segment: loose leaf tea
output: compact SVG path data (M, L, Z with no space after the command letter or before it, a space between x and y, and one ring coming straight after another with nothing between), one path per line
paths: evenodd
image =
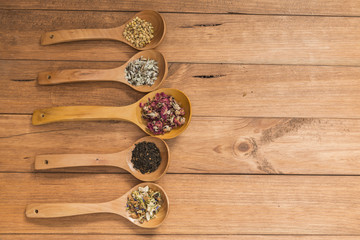
M154 172L156 170L157 170L161 162L161 158L160 151L156 145L157 144L155 144L151 142L144 142L146 141L135 144L135 148L132 152L132 156L131 161L133 163L133 167L137 170L139 170L142 174Z
M159 71L158 64L158 62L152 59L147 59L142 56L141 57L141 58L135 60L129 63L125 69L125 77L131 85L135 86L139 86L144 85L152 86L157 79Z
M145 46L150 43L154 36L153 33L154 33L154 29L151 23L139 18L140 17L135 17L133 20L126 25L124 30L123 35L127 41L131 43L134 47L141 48Z
M153 99L149 99L147 103L144 104L140 103L140 107L142 108L142 116L147 122L147 127L152 133L157 135L166 133L170 131L174 128L178 127L184 124L186 120L184 116L186 111L182 108L180 106L174 98L174 97L167 95L163 92L161 93L157 93Z
M159 211L163 202L161 197L161 193L153 190L146 186L144 188L140 187L134 191L128 196L127 201L126 207L129 213L131 218L136 219L142 224L145 220L148 221L156 217L156 215Z

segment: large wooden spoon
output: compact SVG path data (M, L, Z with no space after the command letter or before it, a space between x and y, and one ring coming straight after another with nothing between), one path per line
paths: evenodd
M131 122L135 124L148 134L152 136L156 136L163 139L170 139L175 137L182 133L187 127L190 122L192 113L190 100L188 98L184 93L176 89L166 88L164 89L159 89L147 94L138 101L131 105L119 107L95 106L75 106L57 107L35 110L33 114L32 121L33 125L39 125L56 122L73 121L83 121L106 120L122 120ZM142 118L141 113L140 103L146 103L149 97L151 100L156 94L161 92L173 96L180 105L185 111L185 115L186 123L180 127L176 128L162 135L155 135L148 130L146 126L146 121Z
M156 181L162 177L166 172L169 166L170 160L170 151L165 141L156 137L147 136L138 140L130 147L120 152L109 154L61 154L41 155L35 156L35 170L42 170L58 168L76 167L95 166L109 166L121 168L132 174L133 176L142 181ZM160 166L154 172L143 174L134 168L131 160L135 144L145 141L154 143L158 148L160 152L161 160Z
M111 69L82 69L62 70L51 72L43 72L39 73L38 78L38 83L41 85L51 85L63 83L81 82L94 81L114 81L123 83L129 86L138 91L143 92L149 92L154 90L158 88L166 77L168 72L168 65L166 60L164 56L159 52L155 50L145 50L137 53L126 62L126 63L119 67ZM146 86L134 86L128 82L125 76L125 69L129 63L141 57L148 59L152 59L158 62L159 73L157 79L152 86L144 85Z
M137 185L130 190L122 196L112 201L100 203L55 203L33 204L29 204L26 209L25 213L28 218L51 218L71 216L88 214L99 213L110 213L117 214L124 217L134 224L140 227L147 228L154 228L158 227L163 223L166 218L168 214L169 208L169 201L167 195L162 187L154 183L142 183ZM126 209L127 197L129 195L140 187L144 187L149 185L149 188L160 192L162 197L163 203L159 211L156 215L156 218L152 219L141 224L135 219L131 218L129 214Z
M165 22L163 18L158 12L150 10L145 10L138 13L130 19L124 24L118 27L113 28L101 29L83 29L61 30L49 32L42 34L41 39L41 45L49 45L59 43L75 41L88 40L95 40L104 39L115 40L123 42L138 50L143 50L152 49L158 46L162 41L165 35L166 31L166 26ZM150 43L140 49L134 46L124 38L123 34L126 24L136 17L136 16L151 23L154 28L154 36Z

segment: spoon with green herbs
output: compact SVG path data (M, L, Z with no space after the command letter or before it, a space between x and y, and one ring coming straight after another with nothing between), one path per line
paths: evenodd
M166 59L159 51L153 50L145 50L137 53L129 59L126 63L119 67L111 69L75 69L61 70L49 72L40 72L38 75L38 83L41 85L52 85L64 83L82 82L101 81L113 81L123 83L140 92L150 92L158 88L166 77L168 72L168 65ZM135 80L140 81L143 80L144 84L140 85L134 85ZM145 84L145 79L152 80L150 84ZM131 69L127 70L129 66L133 66L137 67L135 70ZM130 75L134 80L128 79ZM150 79L149 74L153 78ZM153 64L148 62L153 61ZM158 63L155 66L154 62ZM157 77L154 77L155 73Z
M46 203L30 204L26 207L25 214L28 218L52 218L72 216L99 213L110 213L120 215L139 227L146 228L157 228L163 223L167 216L169 211L169 201L165 190L160 186L158 184L145 182L137 185L120 197L112 201L99 203ZM127 209L128 198L133 192L138 190L140 186L142 189L147 187L160 194L161 202L161 206L156 213L155 218L150 219L149 221L139 222L137 219L133 218Z
M120 152L108 154L59 154L39 155L35 157L35 170L42 170L75 167L87 167L106 166L122 168L141 181L156 181L162 177L167 171L170 161L170 151L168 146L165 141L156 137L147 136L138 140L128 148ZM140 154L138 154L137 146L145 142L148 145L153 146L151 143L155 144L154 149L140 149Z

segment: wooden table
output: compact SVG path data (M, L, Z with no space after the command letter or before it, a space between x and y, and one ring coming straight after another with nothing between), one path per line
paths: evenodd
M297 239L360 239L360 234L360 29L360 1L324 0L313 1L287 0L267 0L175 1L157 0L119 1L69 0L45 1L1 0L0 5L0 156L0 240L17 239L148 239L150 234L153 239L249 239L270 240ZM193 119L188 129L180 136L167 142L171 150L172 160L168 173L158 183L165 188L170 199L170 215L160 228L153 230L140 229L117 215L99 214L53 219L27 219L24 214L25 206L30 203L61 202L100 202L115 199L139 182L130 175L115 168L84 168L39 172L34 172L34 157L38 154L65 153L111 153L124 149L145 134L133 124L121 122L72 122L33 126L30 121L33 110L45 107L69 105L95 105L118 106L130 104L145 95L119 83L82 83L40 87L35 81L39 71L73 68L112 68L120 65L137 51L122 43L109 41L87 41L45 46L40 45L40 35L45 31L76 28L98 28L119 26L136 12L145 9L153 9L161 12L166 20L168 30L164 41L158 48L169 60L169 75L162 87L179 88L188 95L193 104Z

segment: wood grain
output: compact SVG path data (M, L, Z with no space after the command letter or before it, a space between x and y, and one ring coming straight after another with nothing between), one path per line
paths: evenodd
M47 233L136 234L338 234L359 234L360 201L358 197L360 186L360 179L356 177L298 176L217 176L195 175L166 175L159 183L167 192L170 202L170 212L168 217L161 227L155 230L147 230L138 228L119 216L106 214L88 215L55 219L26 219L24 215L25 206L29 203L72 202L86 201L90 203L111 200L123 194L137 183L128 175L100 174L20 174L8 173L0 175L0 181L2 188L2 195L0 202L2 206L0 228L0 233ZM218 228L219 223L227 227ZM344 214L347 209L352 210Z
M224 13L255 14L275 14L298 15L320 15L343 16L360 16L360 1L356 0L324 0L310 1L288 0L254 0L240 1L228 0L208 1L204 0L190 1L173 1L159 0L155 1L137 0L136 2L128 0L124 1L108 0L97 1L93 0L82 0L50 1L42 2L38 0L3 0L0 4L0 9L34 9L91 10L118 11L140 11L144 9L154 9L158 11L167 12Z
M154 1L78 0L74 1L2 0L0 4L0 158L0 240L19 239L174 239L310 240L335 239L353 240L359 238L360 208L359 148L360 136L360 86L358 82L360 59L359 30L360 0L332 0L304 1L294 0L204 1ZM136 12L145 9L152 9L163 12L168 28L164 41L158 48L170 62L169 76L162 87L180 88L189 96L193 106L194 117L188 129L178 138L167 141L171 150L172 160L169 172L159 183L167 191L170 201L170 215L162 227L154 231L139 229L117 215L99 214L53 219L25 219L25 206L30 203L86 202L90 203L103 202L115 199L140 182L129 174L115 168L90 168L58 169L51 172L33 172L35 154L68 153L109 153L123 150L145 134L134 125L122 122L59 123L41 126L31 126L29 115L34 109L66 105L96 105L121 106L133 103L144 95L118 83L79 83L54 86L40 86L36 84L37 72L62 69L111 68L118 67L137 52L130 47L114 41L94 41L58 44L53 46L40 46L40 35L47 31L78 28L107 28L120 26Z
M288 236L280 235L271 236L269 235L208 235L163 235L157 234L155 239L164 240L170 239L177 240L218 240L222 240L226 239L233 240L325 240L336 240L340 239L345 240L358 240L359 236L306 236L286 235ZM96 235L94 234L90 235L86 234L82 235L76 234L72 234L71 239L77 240L81 240L85 239L90 240L96 240L100 239L107 240L126 240L131 238L133 240L146 240L154 236L151 235ZM56 235L45 234L37 235L24 234L8 235L0 234L1 240L13 240L15 235L17 240L40 240L44 239L49 240L69 240L69 235L56 234Z
M283 117L322 118L355 118L360 117L360 86L357 79L360 74L360 67L290 66L255 65L211 64L170 64L169 75L161 87L166 88L177 88L185 92L191 100L194 115L199 116ZM71 68L111 68L122 64L118 62L71 62L55 61L51 62L41 61L9 61L1 60L0 65L0 113L21 113L31 114L35 109L71 105L88 105L121 106L133 103L140 99L143 95L120 83L88 83L66 84L55 86L39 86L36 82L37 73L42 71Z
M359 66L360 58L360 48L358 41L360 18L336 17L271 16L252 15L194 14L188 14L168 13L163 15L168 26L168 31L162 44L157 49L163 53L169 62L216 63L280 64L323 65L354 65ZM0 10L0 19L3 24L0 29L1 59L73 60L125 61L136 52L125 44L109 41L97 41L70 43L48 46L40 46L39 41L40 36L43 32L63 29L84 28L103 28L120 26L134 13L71 11L44 11ZM36 22L36 24L27 24L30 22Z
M176 139L168 140L172 160L169 169L169 173L203 173L260 174L315 174L358 175L360 171L360 152L358 148L360 141L360 119L292 119L272 118L194 117L188 129ZM0 171L21 172L32 172L34 168L34 157L39 154L86 153L111 153L124 150L145 134L141 130L129 123L115 122L62 123L40 126L32 126L30 122L30 116L1 115L0 120L0 156ZM56 171L124 172L116 168L78 168L55 170Z

